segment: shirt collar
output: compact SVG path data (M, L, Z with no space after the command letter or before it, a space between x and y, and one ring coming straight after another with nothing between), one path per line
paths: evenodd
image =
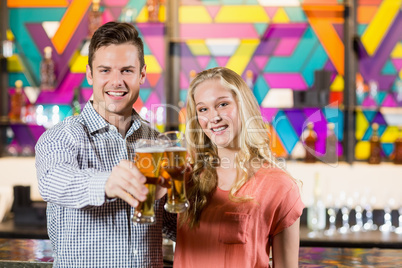
M83 109L81 114L90 133L93 133L100 130L105 128L109 129L110 127L110 123L109 123L93 108L92 101L88 101ZM133 132L140 128L142 120L138 113L133 109L132 116L132 123L126 135L127 136L131 135Z

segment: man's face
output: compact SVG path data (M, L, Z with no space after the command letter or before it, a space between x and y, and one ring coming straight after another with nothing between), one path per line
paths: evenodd
M104 46L95 51L92 65L93 67L92 74L88 64L86 68L86 76L89 84L93 86L93 105L96 111L109 122L112 120L112 117L125 118L130 117L132 113L132 106L139 96L140 85L144 83L146 75L146 65L140 71L140 62L138 56L138 51L136 47L128 42L124 44Z

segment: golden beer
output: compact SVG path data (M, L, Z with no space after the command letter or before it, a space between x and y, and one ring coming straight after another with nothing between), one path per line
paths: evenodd
M136 166L142 174L146 177L146 181L145 185L149 190L145 201L139 203L137 207L134 212L133 221L137 223L146 223L150 224L154 223L156 219L155 216L154 211L155 193L158 180L160 173L160 165L164 150L159 148L141 148L136 150L135 161Z
M170 187L168 189L168 200L165 206L165 210L169 212L175 213L179 213L183 212L188 209L189 203L187 199L185 187L184 174L186 167L186 158L187 152L185 148L181 147L172 147L170 148L166 148L165 151L164 161L162 165L163 171L169 174L170 183Z
M154 216L154 208L155 194L157 182L153 177L151 181L149 177L147 177L147 181L145 185L148 189L148 193L146 197L146 200L142 202L141 201L135 210L142 214L141 215L142 218L153 218Z

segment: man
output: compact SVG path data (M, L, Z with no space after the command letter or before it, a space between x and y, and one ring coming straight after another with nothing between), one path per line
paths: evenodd
M86 75L89 84L93 86L93 102L89 101L80 115L68 118L43 134L36 145L36 165L40 192L44 200L48 202L47 216L48 230L54 252L54 267L162 267L162 229L169 232L171 238L175 237L176 215L164 212L165 197L155 203L156 225L134 225L130 219L139 201L145 200L148 189L144 186L145 178L131 162L134 157L135 149L133 145L138 138L154 138L159 134L144 122L132 107L139 95L140 85L144 83L146 76L146 66L144 62L143 43L134 26L126 23L109 22L98 29L91 38ZM165 195L166 189L160 188L156 191L158 199Z

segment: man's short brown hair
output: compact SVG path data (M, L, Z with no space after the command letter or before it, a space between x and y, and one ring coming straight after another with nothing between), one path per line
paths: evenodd
M94 55L97 50L102 47L112 45L117 45L121 44L128 43L132 44L137 47L138 51L138 55L140 63L140 72L145 65L144 56L143 40L139 37L139 33L136 28L132 25L128 23L112 22L108 22L97 29L93 35L91 39L89 47L88 62L92 73L92 64L94 59Z

